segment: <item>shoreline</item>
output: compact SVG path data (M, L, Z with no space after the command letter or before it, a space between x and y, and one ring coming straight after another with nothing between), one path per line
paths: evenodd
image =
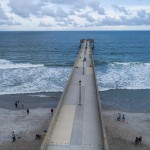
M62 92L41 92L37 93L16 94L4 95L0 95L0 132L2 136L0 138L0 149L5 150L22 150L26 147L26 149L31 150L38 150L41 144L45 133L43 131L48 128L51 118L50 108L56 108L58 102L61 96ZM125 111L124 109L118 108L114 108L113 106L109 105L103 101L102 104L102 114L106 131L109 146L109 150L150 150L150 141L148 137L150 137L150 129L149 125L150 121L150 113L142 112ZM125 123L116 121L116 117L118 112L122 114L124 113L126 117ZM136 136L142 136L143 140L141 145L135 146L134 141ZM16 133L17 137L22 137L14 143L13 144L11 134L13 130ZM15 102L19 99L21 105L23 103L25 108L23 109L20 107L15 109ZM42 135L42 140L35 140L35 136L37 133ZM25 109L30 108L30 113L28 116Z
M20 94L0 95L0 108L5 109L12 110L16 110L15 103L15 102L19 100L20 105L19 109L21 109L21 105L23 104L24 105L24 109L29 108L29 109L34 108L45 108L56 107L62 93L63 92L40 92L38 93L32 93Z

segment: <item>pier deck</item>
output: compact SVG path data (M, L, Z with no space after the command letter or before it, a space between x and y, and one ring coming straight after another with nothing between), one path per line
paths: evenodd
M74 66L70 79L61 99L62 102L60 108L58 115L55 114L55 120L53 124L55 124L50 130L44 142L40 150L74 150L103 150L104 148L103 129L101 121L100 111L99 104L99 98L97 95L97 84L94 77L95 75L92 57L92 50L90 40L83 40L79 54Z

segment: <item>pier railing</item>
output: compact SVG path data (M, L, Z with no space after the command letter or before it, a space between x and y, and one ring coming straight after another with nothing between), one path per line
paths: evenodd
M94 78L96 87L96 91L97 95L96 93L98 101L99 108L98 106L99 110L99 115L102 129L101 127L102 134L102 137L104 150L109 150L107 137L104 125L103 120L102 113L101 102L99 94L97 82L96 75L95 67L93 55L91 55L92 57L92 63L94 75Z

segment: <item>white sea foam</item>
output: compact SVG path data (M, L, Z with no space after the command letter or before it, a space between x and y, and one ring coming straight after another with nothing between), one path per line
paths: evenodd
M36 67L40 67L45 65L42 64L37 64L23 63L12 63L11 61L3 59L0 59L0 69L9 69L22 68Z
M63 89L65 85L71 70L71 68L67 68L57 67L58 68L52 67L46 67L43 65L35 65L35 66L31 64L27 67L22 67L21 64L17 64L15 65L19 67L17 68L9 68L9 67L6 69L0 68L0 94L8 94L27 93L43 92L58 91L63 91ZM8 62L6 61L0 61L4 64L6 64ZM9 64L13 64L12 63L8 61ZM23 64L23 66L25 65L27 64ZM20 65L21 67L18 66Z
M150 89L150 63L141 63L137 62L125 63L119 63L115 62L117 63L112 63L107 65L105 69L102 72L99 67L97 71L97 78L99 86L99 89L103 91L105 90L114 89Z
M59 91L63 91L65 85L66 85L67 81L72 69L71 67L45 67L44 65L22 64L15 64L15 66L14 67L12 62L5 60L0 60L0 95L5 94L29 93L42 92ZM106 64L108 65L104 67L102 66L96 68L96 73L98 84L99 90L104 91L104 90L117 89L150 89L150 63L132 63L134 62L128 63L119 63L115 62L117 63ZM6 66L4 70L4 67L1 66Z

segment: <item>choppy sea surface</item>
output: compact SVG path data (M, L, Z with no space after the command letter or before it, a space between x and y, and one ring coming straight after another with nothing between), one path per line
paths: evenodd
M27 93L58 91L62 91L66 83L77 55L79 51L79 45L80 39L85 38L91 38L95 40L95 48L93 53L94 55L98 85L100 91L105 91L115 89L150 89L150 31L89 31L79 32L81 31L59 32L54 31L52 32L0 32L0 95L4 94Z

